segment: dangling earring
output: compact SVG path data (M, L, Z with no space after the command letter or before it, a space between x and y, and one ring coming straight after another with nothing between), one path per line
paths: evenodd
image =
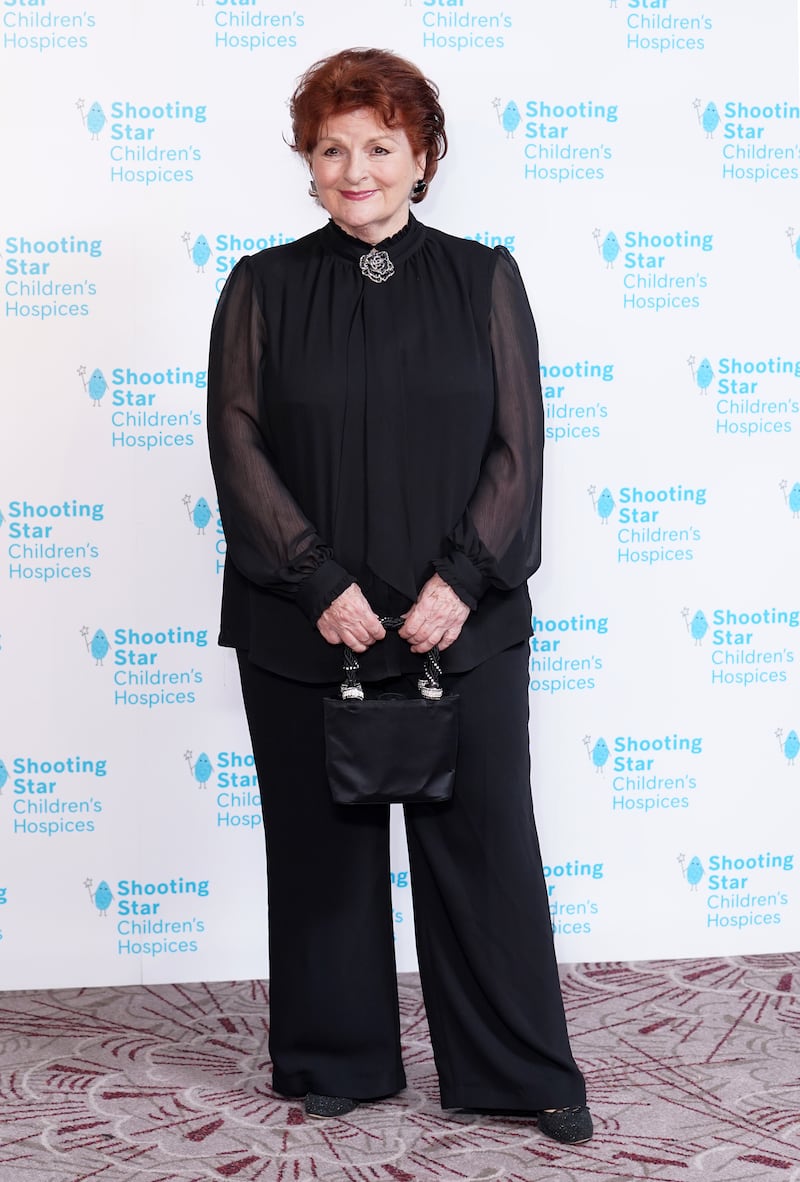
M428 184L424 179L419 179L413 184L411 192L411 196L420 196L426 192Z
M315 180L312 174L310 181L308 192L309 196L313 198L318 198L318 193Z

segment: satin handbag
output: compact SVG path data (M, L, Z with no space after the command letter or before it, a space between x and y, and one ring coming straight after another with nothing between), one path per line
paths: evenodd
M434 648L424 657L424 671L417 683L418 697L384 692L358 681L359 664L353 651L345 645L340 696L324 699L324 722L327 773L333 801L340 804L399 803L444 803L452 797L458 741L459 695L443 691L438 649ZM381 622L387 630L402 627L402 619L384 618Z

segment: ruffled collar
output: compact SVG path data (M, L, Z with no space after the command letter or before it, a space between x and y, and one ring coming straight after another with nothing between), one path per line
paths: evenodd
M364 254L373 250L386 251L394 264L398 264L421 245L425 235L425 228L409 211L409 219L405 226L396 233L375 244L368 243L348 233L331 219L322 230L326 245L338 255L352 260L357 265Z

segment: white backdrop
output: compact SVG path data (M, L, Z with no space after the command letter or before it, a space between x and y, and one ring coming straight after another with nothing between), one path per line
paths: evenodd
M232 655L215 647L224 548L203 434L208 329L217 293L238 256L308 233L325 215L307 198L305 170L284 144L293 82L312 61L346 45L380 45L409 56L441 85L452 148L418 216L454 234L507 245L520 263L540 330L548 428L545 563L532 585L537 630L531 657L534 793L560 959L597 960L774 951L797 947L800 930L797 835L800 830L800 337L800 107L796 0L572 0L349 0L301 0L298 7L261 0L5 0L0 19L4 182L0 223L3 393L0 461L0 986L8 988L265 976L264 834ZM407 854L396 832L393 878L398 967L415 968Z

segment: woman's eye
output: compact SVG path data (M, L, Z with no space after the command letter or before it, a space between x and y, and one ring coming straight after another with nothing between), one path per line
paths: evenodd
M332 156L338 154L338 148L330 147L324 151L324 156Z

